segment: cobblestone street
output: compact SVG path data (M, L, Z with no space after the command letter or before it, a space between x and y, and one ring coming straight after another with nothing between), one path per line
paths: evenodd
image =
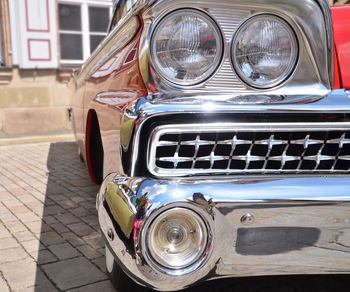
M95 207L95 200L98 187L90 182L84 165L78 158L76 144L71 142L63 143L43 143L0 147L0 292L19 292L82 291L86 292L97 291L109 292L114 290L105 273L104 246L99 231ZM207 284L191 289L193 291L246 291L263 292L279 291L283 292L296 291L313 291L317 292L338 291L349 291L350 281L349 276L327 276L305 277L263 277L247 279L238 279L208 282Z

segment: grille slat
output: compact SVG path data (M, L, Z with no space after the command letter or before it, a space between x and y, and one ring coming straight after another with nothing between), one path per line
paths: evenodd
M252 128L234 130L234 128L214 131L204 129L199 129L194 126L192 132L186 127L185 135L181 134L181 129L169 131L162 131L150 142L150 147L155 150L151 153L148 165L151 172L160 175L164 174L179 175L211 173L231 174L240 173L274 173L278 172L285 173L345 173L350 171L350 129L323 129L322 127L310 128L304 131L301 127L293 130L283 129L260 128L256 129ZM170 140L165 139L172 136Z
M210 8L209 11L210 15L216 20L223 32L226 43L231 43L232 37L242 21L246 19L251 15L251 11L247 10L243 10L235 8L227 9L214 8ZM229 58L225 58L221 67L215 75L205 84L205 88L209 90L218 89L222 90L224 87L224 89L237 92L248 91L246 87L238 77L235 73L232 67L231 62Z

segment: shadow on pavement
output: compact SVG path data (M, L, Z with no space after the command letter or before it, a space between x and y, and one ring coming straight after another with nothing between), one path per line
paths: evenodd
M90 182L84 163L79 159L76 143L51 143L47 163L48 175L44 210L42 216L43 220L40 237L42 247L39 252L37 261L41 271L48 277L57 290L62 291L73 289L77 291L114 291L105 273L104 254L104 245L100 237L95 205L96 194L99 187ZM49 291L41 289L39 273L36 280L36 292Z
M90 182L84 163L80 161L75 143L51 143L47 162L48 176L42 226L40 236L41 245L38 257L38 270L36 278L36 292L51 291L68 291L83 292L97 291L106 292L114 290L105 273L104 245L100 236L95 207L95 200L98 187ZM339 275L330 276L325 276L260 277L229 279L209 282L184 291L205 291L284 292L314 292L349 291L350 283L350 277ZM50 281L50 285L41 285L43 273Z

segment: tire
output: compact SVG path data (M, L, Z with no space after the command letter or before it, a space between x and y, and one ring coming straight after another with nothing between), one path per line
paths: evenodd
M118 292L146 292L155 291L142 286L141 286L136 283L126 275L119 265L115 262L114 258L106 244L105 246L105 250L106 266L107 274L109 278Z
M92 131L92 139L90 143L91 154L92 154L90 158L93 170L96 180L97 184L101 184L104 178L103 175L103 170L104 154L102 141L99 124L97 120L97 119L93 122Z

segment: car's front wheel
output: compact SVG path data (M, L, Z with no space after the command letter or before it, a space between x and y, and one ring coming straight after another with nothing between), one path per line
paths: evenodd
M124 272L114 259L114 258L106 244L105 246L106 269L109 277L118 292L149 292L154 290L152 290L139 285L129 278Z

